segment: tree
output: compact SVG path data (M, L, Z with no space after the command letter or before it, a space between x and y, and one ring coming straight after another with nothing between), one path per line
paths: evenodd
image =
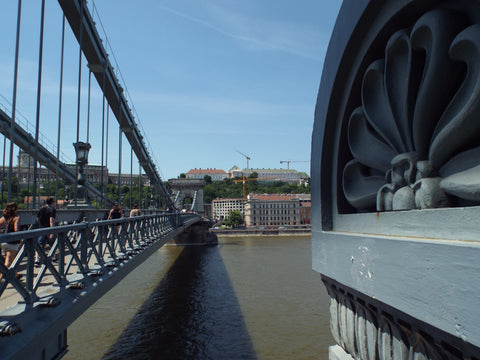
M212 177L209 175L205 175L204 178L205 183L208 184L212 184Z
M225 225L230 226L234 228L239 226L243 224L244 223L242 215L240 211L238 210L234 210L230 211L228 216L226 220L225 221Z
M181 173L179 176L180 179L186 178L186 177L185 173Z
M209 203L216 198L242 198L243 194L243 186L242 182L233 183L232 179L225 179L222 181L214 181L210 184L206 184L204 191L204 202L208 204ZM275 181L265 182L253 180L253 181L246 181L246 193L253 193L251 192L268 194L277 193L310 193L310 186L301 186L280 181ZM237 180L241 180L239 177Z

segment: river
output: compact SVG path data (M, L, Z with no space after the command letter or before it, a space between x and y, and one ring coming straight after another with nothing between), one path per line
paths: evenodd
M311 270L310 236L287 237L265 237L219 237L219 245L211 247L192 246L188 247L164 246L89 309L68 328L69 351L63 359L200 359L275 359L328 360L328 346L335 343L329 331L329 300L318 274Z

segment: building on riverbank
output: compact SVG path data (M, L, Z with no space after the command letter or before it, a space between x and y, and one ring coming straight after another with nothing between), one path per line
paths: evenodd
M217 220L222 220L228 217L230 211L234 211L236 210L241 212L242 216L244 215L244 200L241 198L217 198L212 201L211 212L212 210L212 217Z
M310 223L310 219L309 204L311 208L310 194L258 194L250 193L245 203L245 214L244 212L245 223L247 227L256 226L293 226Z

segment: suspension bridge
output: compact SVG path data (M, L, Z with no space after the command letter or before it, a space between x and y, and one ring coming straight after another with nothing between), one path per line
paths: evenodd
M0 132L4 138L1 195L2 207L8 201L20 201L24 194L30 211L21 211L21 231L0 234L0 243L22 243L12 264L8 267L0 263L0 348L4 359L52 359L62 357L68 349L67 328L84 311L161 246L171 241L189 242L194 231L205 241L205 230L209 225L198 212L200 207L196 192L189 213L180 213L175 201L179 195L167 189L159 173L159 169L132 108L126 87L119 79L118 64L111 64L111 53L107 52L108 41L100 35L92 14L96 10L84 0L58 0L58 5L61 28L57 114L42 115L41 108L44 100L42 83L44 60L48 55L44 27L48 19L45 0L40 1L38 42L37 77L28 84L36 89L35 112L35 125L29 124L18 101L22 30L22 0L17 1L15 28L5 31L16 45L13 60L13 77L7 86L12 93L11 102L5 93L0 96ZM54 196L57 200L63 196L68 199L66 209L57 212L57 226L40 229L31 227L36 221L36 210L42 203L40 195ZM141 215L107 220L108 208L115 203L121 203L128 208L132 207L134 199L145 205ZM63 87L66 66L75 68L78 76L77 94L66 93ZM52 146L45 143L40 128L46 121L51 129L56 117L57 143ZM90 121L92 91L101 93L101 120ZM115 194L107 191L110 179L107 168L113 160L118 160L117 188ZM112 155L109 151L109 134L112 130L111 116L117 121L119 150ZM76 124L67 124L63 115L64 105L67 101L76 106ZM92 152L101 152L99 171L93 176L92 166L88 166L88 152L92 148ZM125 140L130 153L130 176L121 175ZM73 163L63 158L62 153L73 141L78 159ZM24 170L14 164L14 155L17 151L29 157L28 165ZM55 188L46 194L41 180L46 171L55 181ZM79 52L73 64L67 63L66 50L67 46L73 46ZM92 147L90 134L101 134L101 146ZM41 236L52 240L46 248L40 247L38 240ZM133 162L138 163L138 182L134 185ZM76 132L61 133L68 125L76 128ZM143 178L150 186L150 192L145 195ZM128 198L121 190L123 184L129 186ZM26 174L27 182L21 177L21 171ZM2 78L2 90L8 81ZM138 197L133 195L138 184ZM67 37L76 44L67 44ZM36 258L40 258L40 265L35 263ZM66 136L69 144L64 146Z

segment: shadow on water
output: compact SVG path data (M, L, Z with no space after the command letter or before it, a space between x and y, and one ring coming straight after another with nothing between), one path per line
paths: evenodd
M118 359L252 359L257 358L239 305L218 248L214 247L186 246L165 276L115 343L104 356L103 360Z

